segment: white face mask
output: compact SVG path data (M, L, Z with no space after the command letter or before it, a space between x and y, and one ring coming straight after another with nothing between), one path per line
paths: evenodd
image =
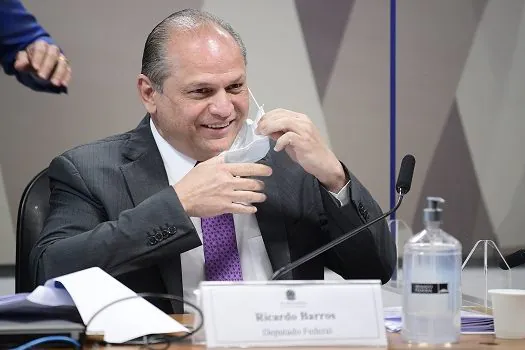
M259 105L249 89L250 96L257 107L257 113L254 121L247 119L237 135L231 147L228 151L222 152L226 163L255 163L264 157L270 149L269 137L255 134L255 130L261 117L265 114L263 107Z

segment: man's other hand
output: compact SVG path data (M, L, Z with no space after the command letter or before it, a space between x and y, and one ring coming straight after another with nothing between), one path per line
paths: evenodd
M259 122L256 131L257 133L271 137L276 143L274 150L278 152L283 150L307 172L314 176L330 191L337 193L344 187L348 180L341 164L335 155L323 140L319 132L312 122L309 117L303 114L283 109L275 109L265 114Z

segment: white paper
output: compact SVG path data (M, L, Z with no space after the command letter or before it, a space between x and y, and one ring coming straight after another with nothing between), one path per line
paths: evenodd
M59 288L51 287L46 285L44 286L38 286L32 293L27 296L27 300L39 304L49 306L76 306L73 300L66 290Z
M469 311L465 310L461 310L461 334L490 334L494 333L493 316ZM390 332L400 332L402 327L402 307L398 306L390 307L384 308L385 327Z
M150 334L159 334L179 332L189 332L186 328L143 298L133 298L114 304L96 316L86 331L89 334L104 334L104 340L113 343L122 343L138 337ZM63 286L68 292L75 304L84 323L88 322L96 312L112 302L123 298L137 296L134 292L98 267L88 269L62 276L48 281L44 286L51 287Z

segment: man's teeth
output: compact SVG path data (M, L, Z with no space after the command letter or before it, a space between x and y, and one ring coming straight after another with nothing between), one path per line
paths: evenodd
M206 127L216 129L223 128L229 125L230 124L229 122L224 124L218 125L206 125Z

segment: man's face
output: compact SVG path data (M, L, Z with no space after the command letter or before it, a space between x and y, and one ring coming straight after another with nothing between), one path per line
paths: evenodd
M249 98L246 82L246 69L244 60L239 47L231 36L225 32L213 27L202 27L195 32L176 34L166 46L170 63L170 76L165 80L162 93L154 93L156 111L151 114L159 133L177 150L198 161L204 161L229 148L247 117L249 106Z

